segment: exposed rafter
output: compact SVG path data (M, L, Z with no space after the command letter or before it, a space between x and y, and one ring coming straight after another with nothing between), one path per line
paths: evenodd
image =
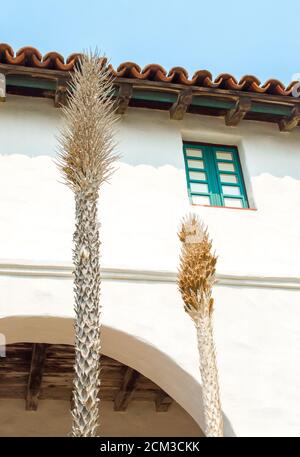
M6 357L0 360L0 399L9 398L22 399L26 398L27 409L36 410L38 403L38 399L43 400L47 399L56 400L73 401L72 396L74 360L74 347L69 345L50 344L46 345L36 344L34 349L32 343L6 344ZM156 402L157 411L166 411L171 401L166 393L156 384L141 374L118 361L103 355L101 357L102 362L100 394L101 400L115 402L115 411L124 411L131 400L139 401Z
M127 367L121 388L115 398L114 405L114 411L125 411L133 395L136 388L137 382L139 377L139 373L133 369L129 367Z
M130 84L125 83L119 85L119 90L118 95L116 100L117 106L117 113L120 114L124 114L128 108L129 102L132 96L133 91L132 89L132 85Z
M167 412L169 408L173 401L173 399L167 394L163 391L162 391L158 393L155 400L156 410L158 412Z
M4 72L1 72L0 75L0 102L4 102L6 99L6 76Z
M31 363L28 381L27 387L26 400L26 410L37 410L38 404L38 400L41 388L42 381L45 361L48 346L47 344L33 343Z
M179 120L183 119L184 115L186 112L189 106L192 102L193 95L192 94L192 89L188 88L190 89L186 89L179 92L178 95L176 102L174 103L170 109L170 118L175 120Z
M299 99L291 96L256 92L243 93L239 90L193 85L188 87L184 84L176 82L171 83L153 79L149 80L130 77L117 76L115 80L116 92L119 97L119 113L124 113L129 106L154 109L169 110L172 119L180 119L188 109L191 113L215 116L224 115L224 109L227 113L228 125L236 125L247 114L247 119L252 120L279 124L282 131L289 131L300 123L297 120L297 111L295 112L296 116L291 115L291 110L299 105ZM66 87L70 72L48 68L40 68L0 63L0 73L6 74L6 94L43 97L54 99L55 106L60 106L66 102ZM251 107L248 111L244 103L245 98L251 100ZM233 100L238 100L234 106ZM192 100L190 99L192 91Z
M291 114L288 118L284 118L279 121L279 127L280 131L284 132L288 132L292 131L296 126L297 128L299 121L300 123L300 107L299 105L294 107Z
M237 101L235 105L232 109L228 111L225 117L225 121L226 125L230 126L234 126L238 125L241 120L243 119L247 112L251 111L251 99L248 97L240 97Z

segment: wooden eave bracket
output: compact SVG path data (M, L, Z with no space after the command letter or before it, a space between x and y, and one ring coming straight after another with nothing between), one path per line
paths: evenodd
M251 99L248 97L240 97L237 101L234 107L226 113L225 118L225 124L228 126L234 126L238 125L241 120L245 117L246 113L250 111L251 109Z
M65 106L67 102L67 81L64 79L59 79L61 78L57 79L55 94L54 101L54 106L58 108L62 106Z
M5 102L6 98L6 74L3 72L1 72L0 75L0 102Z
M292 131L295 127L297 127L300 120L300 105L296 105L293 109L291 114L290 116L286 118L282 118L279 122L279 127L280 131L284 132L288 132Z
M117 108L116 112L119 114L124 114L126 111L129 105L130 100L133 92L132 85L128 83L124 83L119 85L119 90L116 101Z
M182 120L189 106L192 102L193 95L192 93L192 89L189 88L178 93L178 95L177 99L174 103L170 109L170 119L177 120Z
M41 344L35 343L33 345L31 363L28 381L27 387L26 398L26 410L36 411L38 407L38 401L41 388L44 368L48 346L47 344Z

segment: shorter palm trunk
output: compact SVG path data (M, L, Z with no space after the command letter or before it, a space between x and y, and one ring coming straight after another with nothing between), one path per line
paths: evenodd
M100 307L99 298L100 294L99 235L97 216L97 202L98 194L91 191L83 191L75 193L76 211L76 227L74 235L75 246L74 251L75 277L74 282L76 319L75 324L75 370L72 414L73 418L72 429L72 436L82 437L95 436L99 417L99 401L100 379L99 375L100 363Z
M219 391L218 379L218 375L215 350L213 336L213 328L210 314L205 316L197 317L195 320L195 324L197 332L197 338L199 354L200 371L202 380L202 391L206 430L205 432L207 437L223 437L223 422Z

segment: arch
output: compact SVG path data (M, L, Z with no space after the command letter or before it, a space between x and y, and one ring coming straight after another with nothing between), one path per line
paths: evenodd
M197 380L181 367L169 356L147 341L110 326L102 325L102 354L117 360L141 373L158 385L166 392L197 422L201 429L205 430L204 423L202 397L202 389L200 384ZM0 318L0 328L6 339L6 344L25 342L60 344L74 344L73 319L69 317L47 316L28 316L17 315ZM236 436L226 415L223 412L225 436Z

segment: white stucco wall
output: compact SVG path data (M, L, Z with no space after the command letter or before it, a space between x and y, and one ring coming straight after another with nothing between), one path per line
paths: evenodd
M110 184L103 187L100 204L103 267L143 270L176 271L179 249L176 233L181 217L193 208L208 224L218 256L218 275L231 275L237 278L236 286L220 284L215 288L216 306L216 334L223 408L227 418L227 434L235 433L242 436L275 435L299 435L300 423L300 370L295 362L300 355L300 338L298 330L300 295L300 276L298 259L300 255L300 132L280 133L275 125L245 121L235 128L225 127L223 119L188 114L183 121L169 121L168 113L130 108L122 119L118 133L121 162ZM9 265L34 263L38 268L43 264L62 266L71 262L71 247L73 224L73 199L70 191L62 185L52 159L55 155L55 133L60 124L60 110L54 108L51 101L10 96L0 108L0 202L0 285L0 331L5 331L10 342L26 337L38 342L46 333L47 324L17 327L9 316L54 316L67 318L66 330L55 333L55 341L72 341L72 285L70 279L59 279L14 273ZM203 426L196 344L192 325L185 314L174 282L107 281L103 282L104 321L108 336L103 349L109 353L109 328L133 338L132 354L116 349L112 355L133 366L159 384ZM187 196L181 139L238 145L250 200L256 211L220 208L190 207ZM245 277L256 278L251 287L245 285ZM260 287L265 277L270 279L268 286Z
M191 209L188 201L182 151L182 138L186 139L238 145L250 200L255 202L256 211L221 208L193 207L207 222L219 256L218 271L229 273L280 276L299 276L299 267L295 260L300 254L299 214L300 210L300 129L287 133L281 133L276 125L243 120L239 127L228 128L222 119L187 114L183 121L169 121L168 113L143 109L130 109L122 119L119 131L119 149L122 161L110 184L103 188L101 204L103 246L102 251L102 263L107 266L122 266L134 268L174 269L177 261L178 247L176 232L180 218ZM60 124L60 111L48 100L11 96L0 108L0 163L1 169L0 192L5 197L2 202L0 251L3 258L70 262L70 235L73 225L73 202L71 192L61 184L51 157L55 156L56 141L55 135Z

